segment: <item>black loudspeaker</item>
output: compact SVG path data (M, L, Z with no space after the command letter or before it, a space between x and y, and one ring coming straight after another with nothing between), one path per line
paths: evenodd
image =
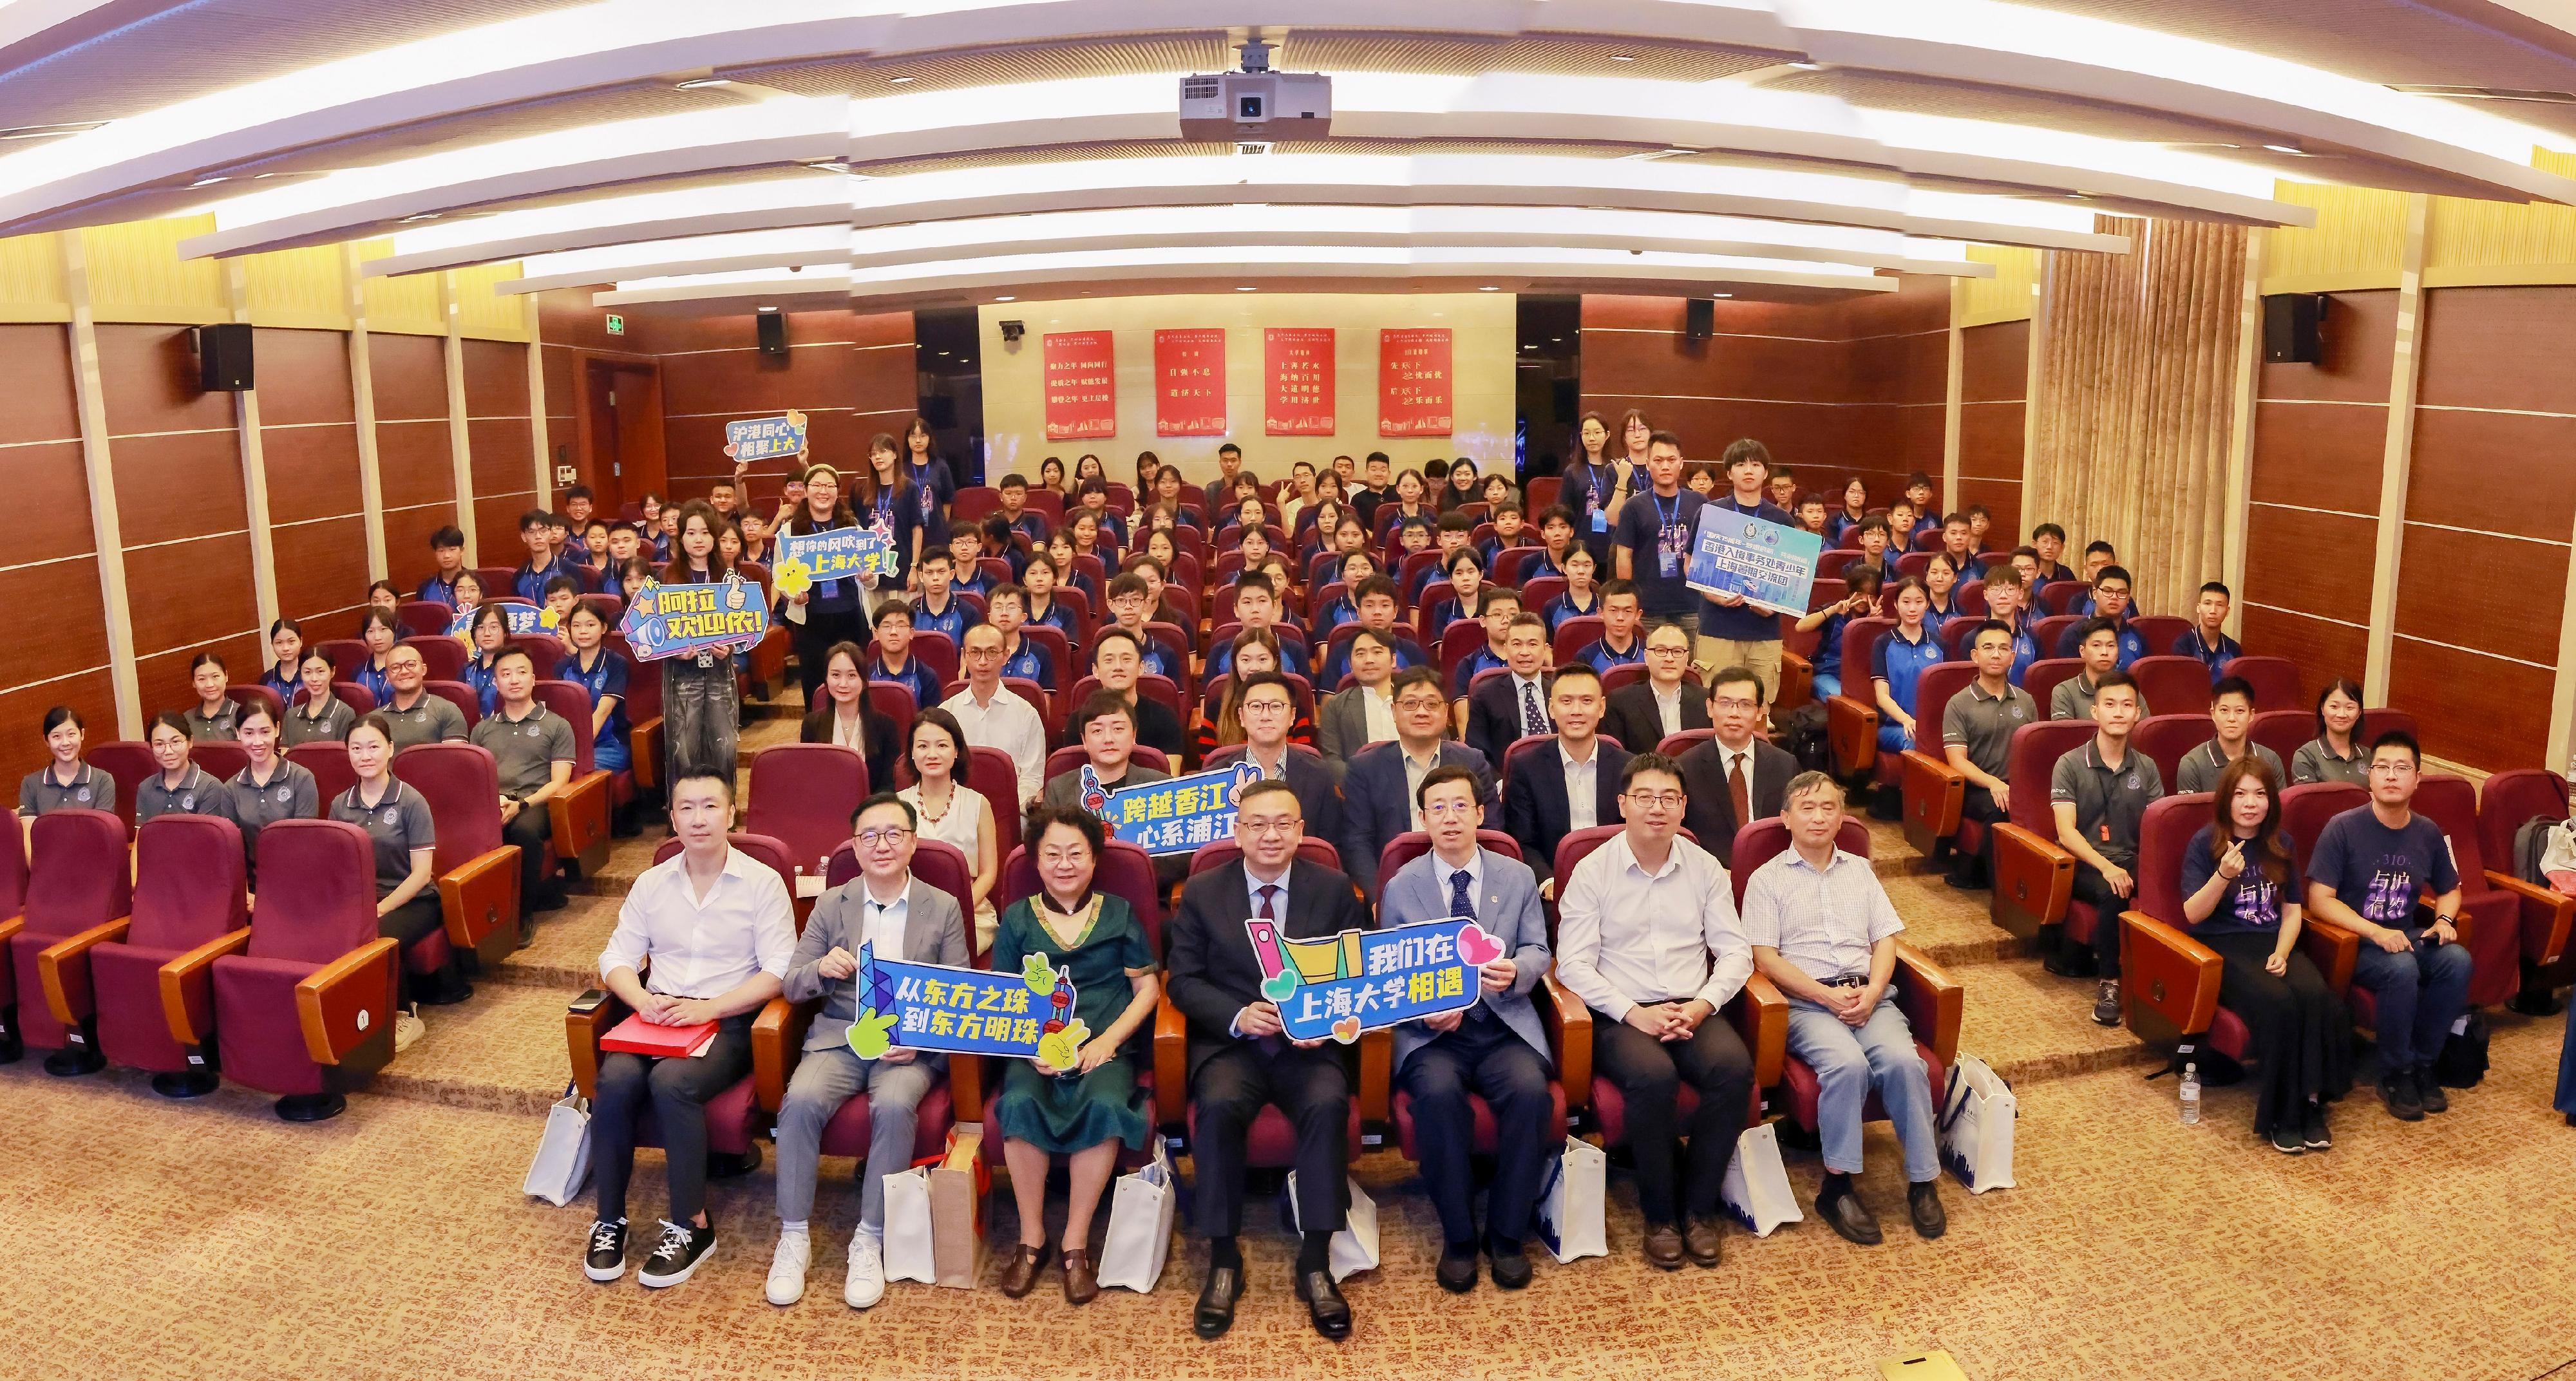
M1714 299L1702 298L1686 299L1686 334L1690 339L1703 340L1711 338L1714 333Z
M788 348L783 314L776 312L765 312L756 314L758 348L761 354L777 356L786 356Z
M2265 359L2269 362L2319 363L2322 358L2322 334L2328 300L2324 294L2269 295L2263 299Z
M246 323L224 323L195 327L194 337L200 368L200 386L203 391L246 391L253 388L253 328Z

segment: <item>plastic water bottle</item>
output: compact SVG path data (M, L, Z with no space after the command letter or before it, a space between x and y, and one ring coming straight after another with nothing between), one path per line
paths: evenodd
M2183 1126L2197 1125L2201 1119L2201 1085L2198 1078L2196 1063L2186 1063L2180 1084L2180 1115Z

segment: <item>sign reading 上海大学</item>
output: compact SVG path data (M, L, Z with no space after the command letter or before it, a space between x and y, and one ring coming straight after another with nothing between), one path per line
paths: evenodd
M1236 803L1242 791L1261 777L1258 768L1247 761L1223 768L1111 790L1105 788L1088 762L1080 770L1082 806L1102 819L1115 837L1135 844L1152 854L1187 852L1214 841L1234 836Z
M1255 917L1244 924L1263 976L1260 993L1277 1007L1288 1037L1301 1040L1331 1039L1350 1044L1362 1031L1467 1008L1478 999L1480 965L1503 955L1503 945L1471 920L1452 918L1373 931L1349 930L1318 939L1288 939L1279 922Z
M532 605L496 602L493 606L503 610L508 633L514 636L554 630L554 624L547 610ZM453 618L447 631L449 635L470 642L470 625L479 608L459 613Z
M770 622L759 585L733 578L720 583L648 583L638 590L618 629L638 659L648 661L755 644L766 634Z
M869 943L858 950L856 981L857 1013L845 1037L852 1052L871 1061L893 1048L1035 1059L1056 1070L1072 1068L1089 1033L1086 1024L1072 1014L1076 994L1067 969L1055 966L1046 953L1029 954L1017 973L878 959Z
M895 558L888 535L882 528L871 526L846 526L804 535L783 529L778 533L779 562L772 575L781 593L793 596L815 583L855 578L872 579L895 574Z
M724 455L738 462L751 462L797 455L805 448L808 421L802 412L790 411L782 416L732 421L726 423Z
M1702 509L1685 575L1688 587L1708 593L1742 595L1746 601L1768 612L1804 613L1821 547L1820 535L1711 503Z

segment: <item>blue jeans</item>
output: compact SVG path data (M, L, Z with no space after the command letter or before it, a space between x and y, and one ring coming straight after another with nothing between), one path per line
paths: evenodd
M631 766L631 747L625 740L609 737L594 742L594 765L596 769L613 773L628 770Z
M1811 684L1813 697L1820 703L1842 693L1841 677L1838 670L1829 672L1819 671L1811 673Z
M1878 750L1885 754L1898 754L1917 746L1914 739L1910 737L1902 724L1890 718L1883 717L1878 732Z
M2383 1070L2398 1070L2429 1064L2439 1051L2452 1023L2465 1011L2472 962L2463 945L2424 946L2419 930L2401 928L2415 947L2393 954L2366 940L2361 944L2351 979L2377 996L2376 1035Z
M2576 1115L2576 1011L2571 1011L2567 1022L2553 1106L2556 1110L2566 1114Z
M1875 1088L1903 1147L1907 1179L1917 1183L1938 1178L1939 1166L1934 1102L1928 1083L1928 1072L1902 1010L1884 994L1865 1025L1854 1029L1816 1003L1791 997L1786 1049L1813 1070L1819 1082L1818 1125L1825 1166L1829 1172L1856 1174L1862 1170L1862 1129L1867 1100Z

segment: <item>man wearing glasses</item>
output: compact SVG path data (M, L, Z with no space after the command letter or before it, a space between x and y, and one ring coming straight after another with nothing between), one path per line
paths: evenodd
M1720 1264L1720 1187L1749 1107L1753 1076L1750 1056L1738 1034L1724 1021L1709 1019L1742 989L1752 970L1752 953L1735 912L1728 873L1711 854L1677 835L1685 804L1680 767L1672 758L1652 752L1633 755L1622 773L1623 831L1587 855L1568 877L1560 902L1558 979L1593 1010L1595 1068L1622 1090L1645 1230L1643 1254L1658 1269L1678 1269L1685 1254L1705 1269ZM1687 1129L1677 1127L1677 1087L1687 1079L1700 1098ZM1676 1155L1675 1136L1688 1135L1687 1161Z
M864 1091L868 1098L869 1150L859 1174L862 1213L848 1253L845 1300L851 1308L867 1309L883 1295L883 1177L906 1169L914 1146L917 1107L945 1070L945 1055L895 1048L874 1060L862 1060L847 1044L847 1031L857 1015L857 953L864 944L886 959L963 967L971 962L963 915L952 894L912 877L917 821L913 807L889 791L865 799L853 816L853 845L862 876L827 891L817 901L782 980L784 996L793 1003L818 1002L778 1115L776 1190L781 1229L766 1287L770 1303L784 1307L800 1300L812 1254L809 1227L816 1190L818 1157L824 1129L848 1099Z
M1753 670L1731 665L1714 673L1707 696L1715 736L1683 753L1679 759L1688 799L1684 822L1696 838L1726 866L1733 867L1732 843L1742 825L1781 814L1786 784L1800 771L1795 758L1760 735L1764 713L1763 686Z
M1311 750L1301 751L1289 741L1289 730L1295 719L1293 692L1284 675L1266 671L1242 678L1237 709L1246 735L1245 743L1220 749L1209 756L1205 765L1212 770L1240 760L1252 762L1264 779L1285 781L1300 799L1307 831L1327 840L1339 840L1342 830L1342 804L1337 783L1322 757Z
M1631 752L1650 751L1674 733L1713 727L1706 693L1698 683L1685 679L1692 648L1691 634L1668 624L1650 631L1645 638L1646 681L1623 686L1611 695L1602 730Z
M1047 751L1045 724L1030 702L1001 683L1005 652L1003 634L986 623L967 629L962 654L967 684L940 705L957 719L971 745L1002 749L1014 762L1021 807L1035 801L1040 794Z
M1447 740L1451 712L1436 670L1417 666L1397 673L1390 684L1397 735L1393 743L1372 745L1352 756L1344 780L1344 827L1339 846L1343 864L1368 896L1376 896L1379 885L1378 860L1386 844L1401 833L1424 828L1416 802L1420 785L1431 771L1444 765L1471 768L1478 783L1477 795L1490 813L1497 805L1494 778L1486 758L1474 749Z

